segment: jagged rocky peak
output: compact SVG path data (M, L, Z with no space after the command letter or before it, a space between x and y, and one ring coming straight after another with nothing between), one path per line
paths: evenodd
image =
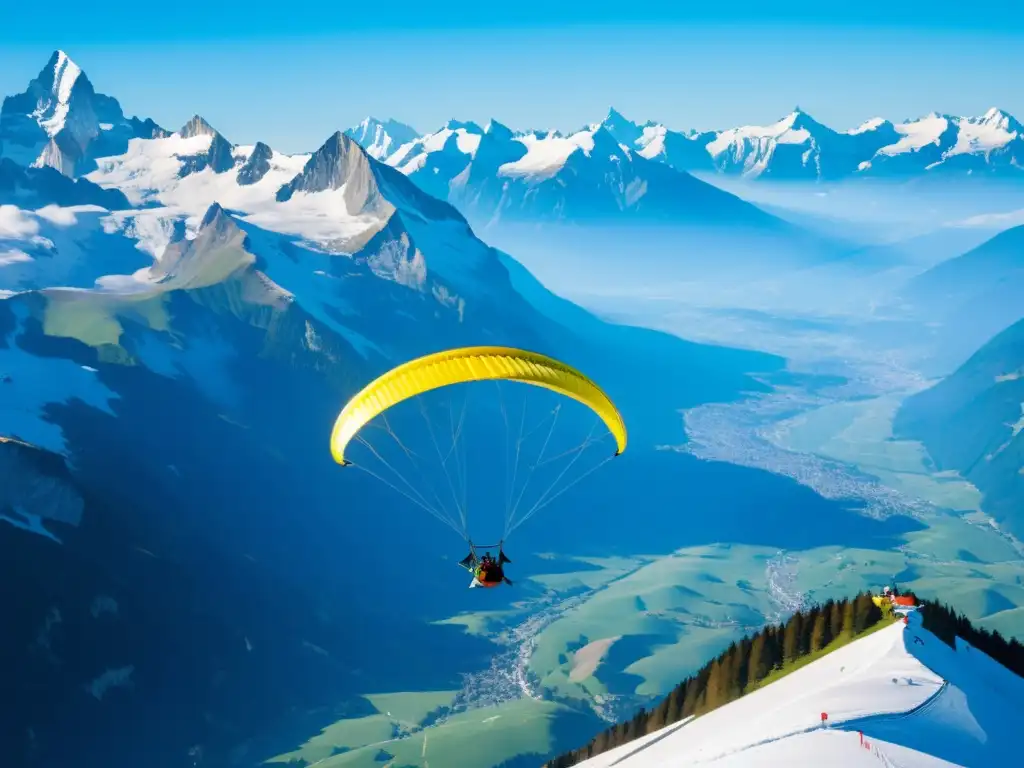
M190 138L201 135L216 136L220 134L202 117L196 114L180 129L179 134L184 138Z
M266 144L258 142L255 146L251 155L238 171L237 180L240 185L251 185L260 181L270 169L270 161L273 155L273 150Z
M495 119L491 119L488 123L484 134L503 141L511 140L515 135L511 129Z
M182 177L210 168L216 173L222 173L234 167L235 163L232 145L202 117L195 114L180 130L178 134L185 138L191 138L199 136L207 136L211 137L210 145L207 151L184 159L179 174Z
M211 227L220 228L229 223L233 226L235 225L228 214L218 202L213 202L209 207L204 215L199 228L201 231Z
M620 146L620 141L609 129L604 126L599 126L592 134L594 145L591 155L595 153L614 155L619 155L623 153Z
M5 98L0 113L0 143L4 148L3 154L13 158L23 165L49 166L68 174L73 173L87 146L101 131L94 105L95 96L92 86L79 67L61 50L53 53L46 65L23 93Z
M132 129L134 136L141 138L151 139L166 138L170 136L171 132L163 128L150 118L143 120L137 117L131 117L128 122Z
M374 169L374 162L356 142L339 131L332 135L311 157L300 174L278 191L277 200L283 202L289 200L298 192L315 193L344 188L345 209L351 214L374 211L390 213L393 209L381 194Z
M610 133L618 142L627 146L632 146L643 134L643 129L627 118L614 108L610 107L607 115L599 125Z
M33 111L42 126L51 137L63 129L73 100L90 100L94 93L91 84L80 68L62 50L56 50L38 76L30 84L27 93L33 97L35 102Z
M454 119L449 119L442 130L447 130L456 131L461 129L471 134L483 134L483 129L476 123L472 121L461 121Z

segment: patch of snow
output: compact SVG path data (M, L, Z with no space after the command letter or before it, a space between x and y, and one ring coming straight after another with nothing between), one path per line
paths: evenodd
M155 262L159 261L174 235L175 224L179 220L180 215L166 208L155 208L135 211L114 212L104 219L104 230L109 233L120 232L125 236L136 241L136 248L151 256Z
M667 128L662 125L656 125L652 126L644 126L641 137L636 142L641 148L638 154L647 159L652 159L664 153L665 149L665 139L667 132Z
M1018 136L1017 132L1011 129L1010 118L997 110L991 109L982 118L963 118L958 123L958 134L956 144L944 154L948 157L961 154L986 153L1004 146Z
M482 135L463 127L452 128L447 127L441 130L410 141L397 148L385 161L389 165L397 168L407 175L423 167L426 162L425 155L442 151L454 135L456 148L463 154L473 157L478 149Z
M885 119L879 117L875 117L864 122L856 128L844 132L848 135L859 135L876 129L885 123Z
M166 191L176 188L181 181L177 178L182 166L182 158L198 155L208 151L213 137L207 133L185 138L173 133L170 137L154 139L131 139L124 155L97 158L97 169L86 175L87 179L103 187L120 189L134 206L141 205L161 197Z
M896 144L889 145L878 150L878 154L892 156L917 151L930 144L938 145L942 134L946 131L949 125L947 118L937 114L932 114L916 121L912 121L896 125L895 130L903 136Z
M766 126L744 126L722 132L706 146L708 151L714 158L726 151L733 145L746 141L757 143L770 140L778 144L803 144L811 138L809 130L794 127L799 114L795 112L773 124Z
M369 230L380 227L384 223L376 216L371 214L355 215L348 214L344 186L338 189L312 193L302 191L295 193L287 202L268 205L247 216L243 220L276 232L304 237L316 242L336 245L338 250L344 250ZM358 250L353 245L350 250Z
M99 168L87 177L101 186L120 188L134 204L159 202L163 207L159 212L135 211L116 217L116 222L130 220L142 249L158 258L169 241L174 218L184 216L186 224L193 234L210 205L216 202L228 209L254 215L254 222L285 233L306 235L313 239L343 237L365 230L367 223L347 215L342 196L344 189L310 195L299 193L282 205L275 200L277 191L301 172L310 156L272 153L268 172L255 184L239 185L235 168L218 174L209 167L178 179L182 157L197 153L210 146L211 136L201 134L186 140L176 135L165 139L131 140L127 154L98 160ZM235 150L241 155L249 148L243 148Z
M529 134L516 138L525 146L527 153L517 161L500 165L499 175L506 177L531 177L537 179L544 179L553 176L563 167L570 156L576 151L591 152L594 147L593 133L589 131L581 131L569 136L564 136L554 133L543 135Z

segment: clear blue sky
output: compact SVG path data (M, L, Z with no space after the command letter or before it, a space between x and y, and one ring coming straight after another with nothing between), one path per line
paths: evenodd
M198 111L233 142L248 144L260 139L283 151L312 150L336 129L348 127L369 114L403 120L422 130L437 128L450 117L484 122L491 116L515 128L574 128L601 118L611 104L636 121L655 119L675 128L719 128L773 121L798 105L833 128L848 128L876 115L898 120L932 111L974 115L996 105L1024 118L1024 3L995 0L974 7L944 0L852 3L794 0L773 3L717 0L602 4L598 1L560 0L506 3L442 0L346 4L321 0L246 3L107 0L101 4L48 0L44 15L33 2L8 3L0 18L0 94L19 93L57 47L65 49L85 70L98 90L118 98L127 113L150 117L174 129Z

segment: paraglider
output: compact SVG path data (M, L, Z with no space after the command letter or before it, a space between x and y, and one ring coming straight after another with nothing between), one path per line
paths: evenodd
M504 554L503 541L497 545L498 553L498 559L493 558L488 551L478 558L476 553L477 547L470 542L470 553L459 563L473 574L473 579L470 584L470 588L479 587L489 588L498 586L503 583L512 586L513 582L504 574L504 564L513 562ZM493 547L479 547L483 549L489 549Z
M575 368L544 354L509 347L478 346L453 349L431 354L403 363L374 379L347 402L334 423L330 441L332 456L339 465L360 468L455 530L470 547L470 554L459 563L474 574L470 587L491 587L513 583L504 575L504 565L511 562L504 553L503 544L513 530L627 447L627 435L623 418L609 397L596 383ZM506 463L506 486L511 475L511 490L507 491L505 525L497 558L477 555L477 550L495 547L474 547L468 526L466 494L466 465L486 452L487 445L476 446L460 463L459 442L464 431L462 417L456 422L449 405L452 444L443 448L421 401L419 404L443 470L456 510L453 515L440 498L447 493L430 492L405 478L391 462L360 433L378 417L404 457L417 466L422 454L408 448L386 419L391 408L434 391L488 381L496 383L500 399L502 382L519 382L557 395L559 402L546 412L551 425L536 461L526 467L530 474L518 494L519 467L525 435L526 406L524 401L519 437L507 454L516 461L511 473ZM600 441L591 433L580 445L552 456L547 455L563 398L579 403L596 416L595 428L602 424L614 440L615 452L558 491L554 489L588 447ZM520 515L519 509L534 469L567 457L568 465L533 505ZM362 461L352 462L347 454L352 442L362 443L390 474L373 472ZM510 421L503 401L499 402L506 433L510 431ZM448 473L451 464L455 465L455 478ZM485 443L496 442L489 436Z

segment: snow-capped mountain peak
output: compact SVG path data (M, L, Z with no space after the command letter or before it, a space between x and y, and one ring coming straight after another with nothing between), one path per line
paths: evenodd
M202 135L213 136L218 135L218 132L203 118L196 113L178 132L183 138L191 138Z
M370 156L383 161L403 145L416 139L420 135L415 129L408 125L392 119L382 121L372 117L367 117L355 127L347 130L345 134L362 146Z
M993 128L997 128L1010 133L1022 133L1022 124L1006 111L993 107L986 111L984 115L979 119L979 122Z
M478 124L472 121L461 121L454 119L450 119L441 130L456 131L462 130L468 133L476 135L481 135L485 132Z
M1017 120L1002 110L991 108L981 117L959 119L956 143L946 154L947 158L955 155L981 153L986 155L1005 146L1022 135L1024 130Z
M100 134L101 128L96 112L95 95L91 84L80 68L63 51L57 50L23 93L5 98L0 113L0 142L3 154L23 165L50 166L68 175L72 175L86 148Z
M4 99L0 115L0 154L23 166L50 167L72 177L87 173L95 167L95 158L123 153L131 138L160 136L166 133L151 120L126 119L117 100L95 91L84 71L62 50L56 50L24 92Z
M300 193L311 195L323 192L336 191L340 193L346 214L354 216L369 215L385 221L395 209L381 194L372 165L373 161L355 141L338 130L309 159L300 174L279 189L276 195L277 202L287 202Z
M845 135L859 135L878 130L886 125L892 125L888 121L880 117L875 117L865 121L855 128L845 131Z
M491 135L504 149L489 141L489 158L503 157L498 175L552 175L585 143L584 157L590 157L589 145L599 128L612 136L620 146L644 158L669 165L679 171L711 171L757 177L817 180L846 178L857 175L903 176L940 170L973 172L975 167L992 172L1019 172L1024 166L1024 127L1005 111L993 108L980 117L953 117L938 112L897 123L881 117L872 118L851 129L834 130L798 106L774 122L715 131L675 130L654 121L636 123L611 106L603 120L576 131L520 131L492 119L482 131L476 123L450 119L441 129L379 152L372 140L360 142L369 147L369 154L401 170L433 195L447 197L450 183L474 161L482 135ZM352 137L376 123L370 119L348 133ZM471 174L479 180L484 170L477 166Z
M62 50L56 50L34 83L38 85L36 111L32 114L50 137L54 136L64 128L74 87L83 73L80 67Z
M590 127L594 130L600 127L606 130L620 143L628 147L633 147L644 133L644 129L624 116L612 106L602 122Z
M500 122L492 118L488 123L484 130L484 134L507 139L512 139L515 134L512 129Z

